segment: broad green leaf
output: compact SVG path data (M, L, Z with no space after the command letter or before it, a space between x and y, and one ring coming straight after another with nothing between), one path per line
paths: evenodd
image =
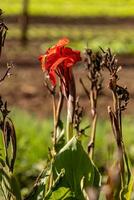
M129 184L131 178L131 174L130 163L129 159L127 155L126 150L124 150L125 164L126 164L127 172L127 184Z
M60 120L58 124L57 133L57 139L55 147L56 151L56 152L60 152L59 151L65 144L65 136L63 126L63 122Z
M42 172L38 177L34 185L34 186L28 195L24 200L43 200L45 195L45 191L47 187L48 181L51 171L49 167L44 170Z
M73 137L60 151L57 155L55 159L55 161L53 165L53 171L54 179L55 181L57 177L60 173L63 168L65 171L65 175L60 179L59 183L53 192L57 193L54 195L58 194L61 187L66 188L65 192L69 187L70 191L69 194L74 195L71 197L80 200L84 200L83 191L82 193L81 186L81 181L84 177L84 187L99 187L100 183L100 175L97 169L93 163L89 158L87 154L84 150L81 144L76 137ZM59 195L59 197L63 195L63 193Z
M124 187L121 192L120 200L131 200L131 197L134 184L134 179L132 178L131 177L129 184Z
M19 186L17 181L13 175L5 168L0 168L0 172L1 186L6 197L7 195L8 197L9 193L12 198L11 199L17 200L21 200L21 195Z
M70 191L70 188L63 187L59 187L57 190L52 193L51 197L47 198L50 200L78 200L75 198L75 194L74 196L73 192ZM46 197L45 200L47 200Z
M132 176L129 183L129 184L127 188L128 188L127 191L126 195L125 196L127 200L130 200L132 195L133 188L134 184L134 178Z
M21 197L20 188L17 181L13 175L11 175L10 184L11 189L12 193L16 198L16 200L21 200Z
M45 183L42 179L39 184L38 182L37 186L36 184L30 193L24 200L43 200L45 187Z
M57 186L59 183L61 179L64 175L65 174L65 170L63 168L60 173L60 175L59 173L56 179L51 187L47 192L45 191L46 192L45 195L45 200L49 200L51 196L51 199L53 195L55 191L55 190L57 187ZM52 176L52 172L51 170L51 174ZM50 176L49 177L50 179ZM56 191L57 193L57 190Z
M5 167L5 162L1 156L0 154L0 167Z
M121 200L130 200L131 198L133 188L134 184L134 179L131 172L129 159L127 155L126 151L124 151L124 158L127 171L126 175L127 179L126 184L122 190L121 193Z

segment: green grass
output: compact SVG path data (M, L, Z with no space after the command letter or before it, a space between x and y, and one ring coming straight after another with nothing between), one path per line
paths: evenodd
M42 120L36 119L36 117L32 115L30 115L26 112L24 112L15 109L13 112L12 116L16 130L18 143L18 150L16 163L16 167L21 171L20 167L24 168L27 167L38 167L40 166L35 166L36 163L39 162L38 163L43 160L45 161L47 157L48 151L48 147L50 147L51 131L53 130L52 125L52 120L47 119Z
M18 148L17 152L16 169L16 173L26 170L34 169L44 167L46 159L47 159L48 149L51 145L51 132L53 129L53 123L51 119L39 119L32 115L27 113L26 111L22 111L18 109L12 109L11 116L15 126L17 136ZM104 165L105 163L109 158L111 151L113 151L115 141L111 130L111 126L109 121L107 120L99 120L97 127L96 144L96 162L97 162L99 166ZM123 121L123 134L125 143L127 147L127 149L132 161L134 164L134 139L133 134L134 126L132 117L128 116ZM88 141L88 137L84 137L83 143L85 147ZM88 122L86 118L82 124L82 128L83 127L87 126ZM90 132L90 127L86 132L88 136ZM102 159L100 160L100 154Z
M48 15L69 16L121 16L119 17L126 16L134 16L134 1L132 0L88 0L82 1L84 0L67 0L69 1L61 0L51 0L47 1L41 0L30 0L29 9L29 13L33 15ZM1 5L0 6L5 12L5 14L9 14L10 15L14 14L18 14L21 12L22 8L22 0L3 0L5 1L1 1Z
M45 162L47 158L48 152L48 147L51 147L51 141L50 143L51 137L51 133L53 129L52 122L52 120L48 119L41 120L36 118L33 114L29 114L25 111L21 111L20 109L15 109L13 108L11 113L10 115L13 120L16 132L17 138L17 155L15 167L15 171L16 173L20 173L22 171L35 169L39 170L44 167Z
M99 166L104 166L104 163L106 166L106 162L108 164L112 162L112 158L113 159L115 160L117 155L116 154L115 150L116 148L115 139L111 129L111 125L109 121L107 119L106 121L104 120L102 121L100 120L97 126L96 145L96 154L95 156L96 162L98 165ZM129 116L128 116L123 119L123 136L124 142L126 146L127 152L131 161L134 167L134 140L133 133L134 129L133 118ZM101 156L101 161L100 159Z
M50 28L51 29L46 29L46 33L44 28L44 36L48 37L49 36L51 42L51 38L53 38L53 44L55 43L58 38L62 38L64 36L70 38L71 43L69 44L73 47L82 50L88 45L88 47L94 50L98 50L98 47L102 47L102 48L106 49L110 47L111 48L113 52L120 54L134 53L134 44L133 40L134 36L134 31L131 29L121 29L117 29L113 27L97 27L90 29L92 28L86 27L79 27L75 28L71 27L69 28L65 27L60 29L56 28L54 30ZM47 45L46 44L51 46L50 42L47 44L44 39L44 44L42 44L42 47ZM32 30L33 29L29 30L29 36L33 34ZM57 39L54 41L55 37Z
M40 120L33 116L25 112L20 111L15 109L13 112L12 116L16 129L17 136L18 142L18 154L16 164L17 171L33 168L39 167L43 167L43 165L40 165L46 162L41 162L46 160L48 152L48 147L50 147L51 141L50 143L51 137L51 132L53 129L53 125L52 120L48 119ZM96 157L95 155L96 162L98 166L102 166L105 165L108 160L113 159L114 148L116 147L115 143L115 139L112 133L111 128L110 122L107 120L99 120L97 127L96 144ZM127 116L123 121L123 134L128 153L134 165L134 138L133 136L134 126L132 117ZM84 137L84 144L86 150L86 145L88 141L88 137ZM87 125L89 121L85 120L84 119L83 127ZM90 128L86 131L87 136L90 132ZM102 158L100 161L100 157Z
M18 109L12 109L11 116L15 126L17 137L17 157L15 167L15 173L20 182L22 189L23 187L22 193L25 194L29 191L28 190L34 182L35 178L38 174L44 167L47 159L48 149L51 145L51 132L53 128L53 124L51 119L39 119L25 111L22 111ZM111 131L111 127L109 121L105 120L99 120L97 127L97 131L95 147L95 162L98 167L103 167L110 163L116 159L115 148L116 148L115 141L114 137ZM132 117L129 116L124 119L123 124L123 133L124 139L127 149L127 151L131 160L133 167L134 165L134 139L133 134L134 126ZM86 144L88 143L90 131L90 127L86 132L87 137L83 137L83 142L86 151L87 147ZM83 121L82 127L85 127L88 123L87 119Z
M23 187L22 193L23 195L27 193L29 188L34 184L36 178L41 170L44 169L48 156L48 147L51 147L51 142L50 142L52 127L52 120L47 119L45 120L40 120L38 119L33 115L28 114L26 111L21 111L18 109L12 109L11 116L13 120L16 132L17 138L17 155L15 165L15 174L21 186L22 189ZM0 145L1 143L1 137L0 139ZM0 199L2 198L0 193Z
M99 119L97 125L96 133L95 150L95 162L98 167L107 166L105 165L113 163L114 160L116 160L116 152L117 148L116 143L114 136L112 132L110 121L107 119ZM126 116L123 120L122 127L123 125L123 138L126 148L128 154L132 164L134 167L134 139L133 135L134 127L133 120L132 116ZM89 136L85 137L83 137L83 143L86 151L87 147L88 141ZM85 122L84 122L82 127L85 127L88 123L87 119ZM86 135L89 135L90 133L90 127L89 129L86 133Z
M40 172L45 167L48 157L48 148L51 147L51 133L53 129L53 124L52 120L48 119L41 120L36 118L35 116L19 109L13 108L11 113L10 116L12 119L14 123L15 128L17 137L17 155L15 165L15 169L14 171L17 178L18 179L21 186L23 195L27 193L29 188L34 184L36 178ZM1 141L2 138L0 136L0 148L2 148ZM3 150L0 151L3 152ZM1 200L1 195L0 198Z
M47 25L43 26L39 25L35 27L34 26L30 26L28 33L28 37L31 42L29 46L28 47L28 55L30 51L30 47L32 47L32 41L36 41L40 46L36 47L35 52L36 52L38 47L42 53L47 48L56 43L60 38L64 37L68 37L71 41L70 45L75 48L82 50L86 47L88 42L89 49L90 48L97 50L100 45L103 49L110 47L114 52L119 53L129 53L133 54L134 52L134 40L133 42L134 34L134 30L132 29L128 29L123 27L119 27L119 28L113 26L105 27L105 26L100 27L96 26L91 28L87 26L81 26L83 27L77 26L61 26ZM21 32L19 28L12 26L14 25L9 25L9 31L7 37L9 39L11 39L20 38ZM15 47L13 50L11 49L9 53L11 53L11 50L15 55ZM19 51L19 47L18 46L17 52ZM33 48L32 49L32 53L34 53ZM21 49L21 53L23 53L22 51Z

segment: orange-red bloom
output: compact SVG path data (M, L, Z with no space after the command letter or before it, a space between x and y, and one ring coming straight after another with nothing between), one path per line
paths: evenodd
M57 85L56 84L56 73L60 78L60 79L64 85L66 87L71 77L71 70L73 65L77 63L75 62L81 61L80 52L81 51L73 50L69 47L65 47L69 42L70 41L66 38L62 38L64 39L59 40L59 42L54 46L48 49L45 54L40 56L39 59L41 63L43 71L47 71L49 75L49 77L51 81L53 86Z

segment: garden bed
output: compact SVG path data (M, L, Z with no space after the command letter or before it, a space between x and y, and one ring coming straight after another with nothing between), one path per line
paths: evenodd
M42 118L44 118L50 116L52 111L50 108L51 108L51 100L48 92L43 84L43 79L44 77L41 69L40 64L33 65L29 67L29 65L25 65L25 68L23 65L19 64L20 65L16 65L12 71L13 75L8 79L1 86L1 94L3 98L7 100L10 107L12 106L16 106L22 109L23 110L24 109L29 111ZM133 67L130 68L124 67L125 68L121 71L122 83L128 87L130 92L130 101L128 105L127 114L133 114L133 110L134 102L133 100L134 96L133 90L134 92L134 85L132 84L133 80ZM107 87L107 83L105 83L105 89L104 87L105 94L105 96L103 92L100 97L99 104L98 108L100 117L104 116L107 117L106 102L108 105L110 101L111 103L111 94L109 94ZM81 102L84 106L85 107L85 111L88 112L88 110L86 109L88 105L88 101L85 95L79 82L79 78L83 76L84 79L84 72L82 76L82 74L79 69L75 71L77 80L76 80L78 85L77 90L77 94L81 96L80 100ZM4 74L4 67L2 70Z

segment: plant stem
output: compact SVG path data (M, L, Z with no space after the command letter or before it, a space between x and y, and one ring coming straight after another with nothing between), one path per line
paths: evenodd
M58 124L60 120L61 112L63 105L64 97L62 93L62 92L61 88L59 94L59 99L56 112L56 130L58 125Z
M95 114L92 122L92 124L91 137L90 142L88 148L89 157L92 159L93 159L94 155L95 142L96 130L97 118L97 114Z
M53 107L53 114L54 126L53 139L53 149L55 152L56 138L56 123L57 125L56 120L57 122L56 117L56 106L55 95L52 95Z
M74 105L73 107L74 103L74 100L72 96L70 94L68 100L67 105L68 109L67 110L67 141L69 141L73 136L73 121L74 109Z
M73 136L73 124L74 114L75 108L76 92L75 83L73 74L72 73L72 77L69 84L69 94L67 102L67 141L69 141Z
M97 114L96 110L97 106L97 99L98 95L97 94L97 89L95 84L94 86L93 82L91 86L90 97L91 111L92 119L92 123L91 134L90 141L88 147L88 153L90 158L93 159L94 155L95 142L96 132L97 118Z
M124 161L124 149L123 145L122 130L122 115L120 106L120 102L116 94L117 93L113 91L112 93L113 93L114 110L114 111L116 118L117 123L116 121L117 126L116 124L115 128L116 134L116 139L118 150L118 155L120 166L121 175L123 183L124 186L125 182L125 176Z

